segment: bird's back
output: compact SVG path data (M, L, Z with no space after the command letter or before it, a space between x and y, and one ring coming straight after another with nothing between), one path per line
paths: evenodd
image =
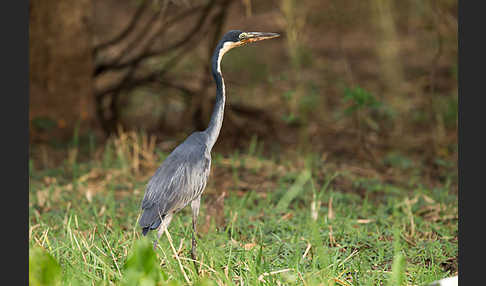
M177 212L201 194L205 187L209 175L211 159L209 151L206 144L206 134L203 132L195 132L189 136L186 140L173 150L156 171L148 183L146 188L144 197L141 206L143 212L139 222L145 233L150 229L156 229L160 224L161 220L168 212Z

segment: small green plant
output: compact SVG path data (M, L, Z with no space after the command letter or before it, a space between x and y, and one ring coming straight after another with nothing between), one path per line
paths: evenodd
M258 137L255 133L251 138L251 140L248 149L248 155L251 156L255 155L258 144Z
M401 169L403 170L412 168L414 166L414 162L409 158L399 152L391 152L387 154L383 160L383 163L386 165Z
M382 103L376 99L376 97L371 93L359 87L353 88L355 89L346 88L344 92L344 100L347 102L351 101L351 106L344 110L344 115L350 115L355 113L360 110L369 109L377 109L381 107Z
M167 276L160 267L156 254L153 250L149 239L142 239L136 241L133 247L132 252L127 259L124 265L123 285L157 285L162 281L167 280Z
M458 99L457 95L449 95L451 96L442 97L437 103L441 113L442 119L446 127L452 128L456 127L457 122L458 118Z
M276 206L276 210L282 212L286 210L293 199L303 190L305 185L311 178L311 173L309 170L305 170L299 175L294 183L280 200Z
M370 111L380 109L383 105L373 94L359 87L352 88L346 88L344 92L344 102L351 102L350 106L345 109L343 113L347 116L353 116L358 132L358 139L360 143L364 143L363 130L364 123L365 124L375 131L379 130L379 126L372 118L369 114ZM364 147L364 144L360 145Z
M292 102L297 101L296 97L298 97L297 90L288 90L282 94L282 97L285 101L288 106L289 107L287 113L282 115L281 120L288 124L288 125L297 124L300 122L300 118L298 113L297 115L297 110L294 110L294 108L292 108Z
M29 249L29 285L36 286L61 285L61 267L57 261L48 253L38 246L33 248Z
M283 114L282 119L286 124L291 125L298 125L300 121L300 117L299 117L292 113L288 113L290 114L284 115Z
M392 266L392 271L388 285L392 286L396 286L405 285L406 281L405 268L405 258L401 251L400 240L400 231L397 229L395 229L394 234L394 256Z

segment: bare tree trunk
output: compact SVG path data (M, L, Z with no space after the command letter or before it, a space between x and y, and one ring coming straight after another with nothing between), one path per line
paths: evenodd
M30 73L30 102L29 111L31 140L44 140L53 138L66 139L71 137L75 126L79 121L80 132L95 124L94 101L92 83L93 64L92 57L91 37L89 27L89 22L92 12L92 0L30 0L29 47ZM40 118L47 118L56 123L50 130L39 130L33 122Z

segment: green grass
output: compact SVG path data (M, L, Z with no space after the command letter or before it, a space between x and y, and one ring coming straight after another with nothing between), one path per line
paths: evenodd
M360 185L361 192L334 184L333 179L346 176L332 171L321 178L318 164L313 164L311 169L288 168L283 174L276 171L267 176L265 167L256 167L248 172L244 163L265 160L240 153L225 161L223 156L213 154L213 172L228 173L227 178L232 181L223 188L227 194L220 215L224 215L224 224L217 226L215 220L209 225L207 233L201 233L198 242L198 254L199 276L190 258L191 219L189 206L175 216L169 228L175 249L180 249L179 260L189 280L196 285L299 285L419 285L453 275L457 270L457 195L450 192L446 186L430 189L418 186L406 188L364 178L354 181L352 185ZM130 157L117 155L116 146L111 146L104 155L103 159L76 163L73 171L66 168L39 170L32 165L30 172L29 217L30 265L38 265L30 270L30 277L37 277L37 282L31 285L55 285L55 281L43 282L50 273L62 273L51 277L64 285L169 285L186 285L185 277L165 234L160 240L158 249L154 252L151 248L155 233L143 238L137 225L140 204L146 181L156 168L148 167L137 173L128 167ZM219 186L214 185L216 178L212 176L203 200L199 221L200 228L206 223L205 218L210 206L208 197L217 196ZM252 180L252 176L263 176L274 183L262 189L237 190L237 185ZM154 162L160 162L165 154L158 151ZM312 203L317 206L312 214ZM329 203L332 197L332 211Z

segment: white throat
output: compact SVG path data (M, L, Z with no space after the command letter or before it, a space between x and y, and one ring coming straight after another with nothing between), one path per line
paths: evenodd
M217 70L221 75L221 67L220 65L223 57L225 53L236 46L236 43L232 42L225 42L220 50L218 57L217 66Z

